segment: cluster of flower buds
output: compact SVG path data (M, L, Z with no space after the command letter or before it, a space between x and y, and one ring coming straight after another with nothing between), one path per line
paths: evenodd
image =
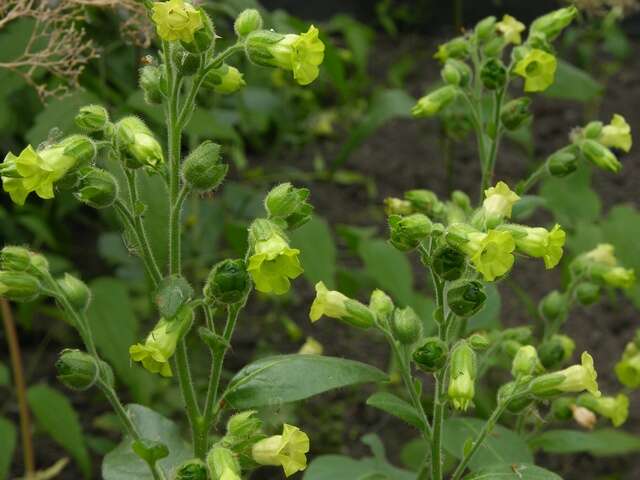
M594 284L616 288L625 289L631 288L635 283L636 277L633 269L624 268L616 258L613 245L609 244L600 244L595 248L577 257L570 265L571 272L574 277L581 280L585 280Z
M43 292L43 287L42 283L48 275L49 267L48 261L43 255L32 252L24 247L16 246L5 246L0 252L0 295L17 302L28 302L37 298Z
M182 175L186 184L196 192L205 192L215 190L223 181L228 171L228 165L221 162L220 149L220 145L210 141L205 141L197 147L187 156L182 165Z

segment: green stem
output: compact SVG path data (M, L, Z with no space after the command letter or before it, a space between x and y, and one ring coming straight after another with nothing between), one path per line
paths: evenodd
M530 174L528 178L522 182L518 187L516 193L522 195L526 193L541 180L548 176L548 172L546 168L546 161L540 167Z
M481 193L480 191L481 198L483 198L484 192L490 185L492 183L499 144L502 133L500 122L500 113L502 108L502 104L505 92L504 88L495 92L493 106L493 122L491 128L495 129L490 137L492 139L489 154L482 164L483 169L482 174ZM482 131L480 135L484 135Z
M443 369L435 375L435 391L434 398L433 423L432 460L432 480L442 480L442 434L444 415L445 403L444 398L444 387L445 383L444 376L444 369Z
M198 439L198 434L201 428L202 420L189 367L187 347L185 337L178 342L174 356L174 361L178 379L191 429L194 452Z

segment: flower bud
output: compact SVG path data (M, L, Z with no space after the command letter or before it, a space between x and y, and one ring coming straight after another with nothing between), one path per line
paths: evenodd
M570 145L553 153L547 158L546 165L547 172L552 176L561 178L574 172L577 168L577 164L579 159L578 154L578 148L574 145Z
M406 307L404 308L395 310L393 320L393 329L394 335L403 345L410 345L419 340L422 334L422 321L411 307Z
M94 358L90 355L82 351L73 349L64 349L55 364L58 380L67 387L74 390L86 390L95 384L99 377L99 369Z
M597 140L600 136L603 128L603 123L599 121L591 121L584 127L582 132L585 138Z
M447 302L451 310L457 315L464 318L473 316L483 307L487 297L482 283L476 280L466 281L459 280L448 289L447 296Z
M556 368L570 359L575 348L575 343L568 337L564 335L554 334L551 338L542 343L539 348L539 354L542 365L547 369L551 369Z
M57 144L59 147L63 147L63 155L69 157L73 158L75 162L72 168L76 168L88 165L94 161L97 151L95 144L89 137L82 135L72 135L65 138Z
M156 66L148 65L140 68L139 80L139 84L144 93L144 97L147 104L161 104L163 99L162 76L162 69Z
M620 361L616 363L614 369L616 376L621 383L627 387L633 389L640 387L640 352L634 342L630 342L626 347L624 352Z
M62 279L56 280L70 304L78 311L83 312L88 308L91 298L91 292L85 283L79 279L67 273L66 272Z
M519 128L530 118L531 114L529 107L532 100L528 97L519 97L508 102L501 108L500 118L502 123L506 129L512 131Z
M18 246L4 246L0 252L0 270L19 272L28 270L31 266L31 252L26 248Z
M504 48L507 44L502 36L496 36L488 41L485 45L482 46L482 53L487 57L499 57L502 52Z
M413 210L424 214L432 218L440 217L444 211L444 204L440 201L435 193L429 190L423 189L417 189L405 192L405 200L409 201Z
M298 351L298 354L309 355L322 355L324 351L324 346L318 341L312 337L307 337L304 344L300 348Z
M512 359L514 358L518 351L522 347L522 343L516 340L512 339L506 339L500 344L501 349L506 355Z
M466 341L459 341L453 349L451 354L450 371L450 378L448 392L449 397L456 409L466 411L475 396L475 388L474 384L477 372L476 358L476 354Z
M542 366L540 363L536 349L530 345L520 346L513 359L511 372L513 376L517 378L522 376L531 375L537 371L542 370Z
M474 31L476 38L481 42L485 41L490 38L491 38L495 31L496 17L490 16L479 21L476 25Z
M252 443L264 437L262 430L262 426L263 422L256 415L256 410L251 410L238 413L230 417L227 423L227 432L223 439L224 443L232 448L237 447L242 447L243 444Z
M611 150L594 140L586 139L580 143L580 149L584 156L601 169L610 171L617 174L622 169L622 165Z
M539 308L539 312L546 321L552 322L558 319L558 318L566 316L568 309L567 296L556 290L554 290L548 294L540 301Z
M540 32L550 41L555 39L573 20L577 14L577 10L575 6L571 6L559 9L539 17L530 24L530 36Z
M453 101L457 96L459 92L458 86L448 85L443 87L439 88L420 98L411 111L412 115L417 118L434 116Z
M107 110L103 107L99 105L88 105L80 108L78 114L75 116L74 120L77 126L82 130L86 132L95 132L103 130L106 126L109 120L109 116Z
M392 197L388 197L384 199L385 211L386 215L399 215L404 216L413 213L412 206L410 202L406 200L401 199Z
M438 248L431 257L430 264L435 273L441 278L448 281L453 281L459 279L466 269L466 257L463 253L456 249L446 245L445 245Z
M575 398L571 397L561 397L552 401L551 406L550 412L553 418L559 421L566 421L570 420L573 416L572 408L575 404Z
M388 220L391 234L390 239L391 244L400 251L410 251L416 248L421 242L427 238L431 231L431 222L427 216L419 213L415 213L405 217L401 217L397 215L391 215Z
M207 72L203 82L203 87L210 89L219 94L231 94L236 92L246 85L246 83L243 78L243 74L235 67L223 63L220 67L213 68Z
M583 282L578 285L575 291L576 297L581 305L589 306L595 303L599 300L600 296L600 286L594 283L588 282Z
M453 39L439 46L437 51L434 57L444 63L450 58L463 59L469 56L469 42L465 37L461 36Z
M183 163L182 168L182 174L185 181L192 188L197 191L202 192L213 190L221 184L227 174L228 165L220 162L220 145L207 140L202 143L189 154Z
M451 201L466 213L470 212L472 208L471 205L471 201L468 195L464 192L460 190L454 190L451 195Z
M412 356L413 360L419 368L427 372L434 372L443 368L446 363L448 353L448 349L446 343L438 337L427 337L419 347L415 349Z
M18 302L29 302L37 298L41 292L41 285L37 278L30 274L25 272L15 271L0 271L0 296L3 296L10 300Z
M154 301L161 316L165 318L173 318L184 305L192 299L194 292L193 288L185 278L178 274L173 274L165 277L160 282L156 290L154 297Z
M489 90L498 90L505 86L507 74L506 68L500 60L496 58L490 58L485 62L480 71L480 75L483 85Z
M307 202L310 192L308 188L295 188L289 182L280 184L275 187L267 194L264 204L269 218L283 219L286 222L289 229L295 229L307 222L311 217L313 207Z
M391 318L395 308L393 301L386 293L379 289L375 289L371 294L369 305L369 310L377 317L379 321L385 321Z
M114 203L118 196L119 188L116 178L109 172L92 166L91 168L83 169L80 173L78 185L74 195L77 200L93 208L100 209L110 207Z
M152 465L156 464L160 460L167 457L169 454L169 449L164 443L146 438L140 438L132 443L131 447L134 452L140 459L144 460L147 464Z
M116 125L116 133L117 145L123 160L128 168L139 168L145 166L155 166L164 161L162 149L159 143L144 122L135 116L122 118Z
M234 29L237 36L242 38L254 31L262 29L263 20L258 10L254 9L246 9L239 14L234 23Z
M502 338L508 340L513 340L517 341L521 343L526 343L530 341L532 337L532 331L531 327L525 326L519 327L508 328L502 331Z
M220 446L215 445L208 453L206 457L206 463L212 478L217 479L229 478L231 480L236 480L232 475L235 474L238 479L241 472L239 461L230 449Z
M205 12L203 8L198 8L197 11L200 15L202 22L202 27L197 29L193 33L193 41L186 41L181 38L181 46L190 53L198 55L205 53L213 48L215 44L216 36L215 30L211 19L207 13Z
M207 469L205 464L202 460L198 459L192 459L185 462L179 466L176 470L175 476L175 480L208 480Z
M491 342L489 337L483 333L473 333L467 340L469 344L474 350L479 351L486 350L490 346Z
M578 425L589 430L592 430L597 422L597 418L595 414L590 410L584 407L576 405L571 405L572 415L574 419Z
M448 84L465 87L469 84L472 74L470 67L462 61L454 59L448 59L441 72L442 79Z
M203 291L206 300L211 306L219 303L231 305L243 301L246 297L249 291L251 284L245 263L242 259L228 259L220 262L213 267L210 272Z

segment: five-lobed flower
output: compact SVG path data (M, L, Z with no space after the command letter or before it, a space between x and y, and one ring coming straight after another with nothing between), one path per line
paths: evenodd
M255 462L262 465L282 466L286 477L288 477L299 471L305 470L307 465L306 453L309 452L310 446L309 436L297 427L288 424L284 424L282 434L269 437L259 441L252 446L252 457Z
M201 13L190 3L184 0L171 0L163 2L153 2L153 12L151 17L156 26L157 34L162 40L169 41L182 41L188 43L193 42L194 38L194 33L204 25Z
M512 16L505 14L500 22L495 23L496 29L502 36L505 42L519 45L522 41L521 34L525 29L525 25Z
M597 382L597 375L594 365L593 358L587 352L583 352L581 356L581 364L573 365L563 370L557 372L545 374L535 378L531 383L530 388L535 395L543 396L555 395L564 392L575 393L583 391L587 391L597 397L601 395Z
M632 139L630 126L622 115L614 114L610 123L602 128L598 141L604 146L609 147L618 148L626 152L630 151L632 144Z
M312 322L316 322L323 316L340 320L350 325L362 328L369 328L375 323L374 314L368 307L361 303L346 296L338 291L328 290L322 281L315 284L316 296L310 308L309 317Z
M524 79L524 90L527 92L540 92L545 90L554 82L557 65L557 60L555 56L543 50L534 48L528 51L515 65L513 72L520 76Z

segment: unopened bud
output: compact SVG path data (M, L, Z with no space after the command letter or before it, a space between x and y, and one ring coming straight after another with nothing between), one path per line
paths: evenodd
M208 71L203 82L203 87L210 89L217 93L226 95L234 93L241 89L246 83L243 78L243 74L235 67L223 63L220 67L214 68Z
M435 193L429 190L423 189L418 189L405 192L405 199L410 202L412 209L429 216L429 217L434 218L441 216L444 211L444 204L440 201Z
M65 296L72 306L77 310L81 312L85 311L90 303L91 293L86 284L81 280L65 272L65 276L57 281Z
M239 14L234 23L234 28L235 32L238 37L244 37L254 31L262 29L263 20L258 10L254 9L246 9Z
M28 270L31 265L31 252L26 248L18 246L4 246L0 252L0 269L2 270L18 272Z
M539 306L539 310L544 319L551 322L556 320L561 317L566 316L568 305L566 296L557 290L553 290L542 299Z
M565 421L570 420L573 416L572 408L575 404L575 398L571 397L560 397L560 398L553 400L551 404L551 410L550 412L553 418L559 421Z
M591 305L598 301L600 297L600 286L594 283L588 282L584 282L579 284L575 291L576 297L581 305Z
M391 316L395 308L394 304L391 298L383 291L379 289L375 289L372 293L370 298L369 307L370 311L380 320L388 320Z
M38 297L41 292L41 286L37 278L30 274L25 272L13 271L0 271L0 296L3 296L10 300L18 302L29 302Z
M157 66L147 65L140 69L139 80L140 86L144 93L145 101L149 104L158 104L162 103L163 97L163 89L161 88L162 78L162 72L161 68Z
M469 213L471 210L471 201L468 195L464 192L460 190L454 190L451 195L451 201L466 213Z
M404 345L409 345L414 343L420 339L422 332L422 321L411 307L406 307L402 309L396 309L394 314L393 329L395 337Z
M296 188L287 182L276 186L268 193L265 199L265 207L269 218L278 218L286 221L288 229L294 229L299 227L306 223L311 217L314 208L307 202L310 192L308 188Z
M502 107L500 115L501 122L507 130L515 130L522 126L531 115L529 108L531 101L530 97L521 97L516 99L515 99L508 102Z
M490 58L485 62L480 71L480 75L483 85L489 90L499 90L506 84L507 70L503 63L498 58Z
M79 350L67 349L62 351L55 365L58 380L70 389L77 390L86 390L96 383L99 377L99 369L95 359L90 355Z
M464 318L473 316L483 307L487 297L482 283L476 280L468 281L458 281L449 288L447 295L447 302L451 310L457 315Z
M534 374L537 371L541 370L541 367L536 348L530 345L526 345L519 348L514 357L512 363L512 375L517 378L522 376Z
M203 192L213 190L219 186L226 176L228 169L228 165L220 162L220 145L207 140L194 149L185 160L182 166L182 174L185 181L196 191Z
M574 5L568 7L559 9L542 16L533 21L530 26L530 35L534 35L538 33L542 34L549 41L554 40L573 20L577 14L577 9Z
M448 348L444 341L437 337L430 337L425 339L419 347L415 349L412 356L413 360L419 368L427 372L434 372L443 368L446 362L448 354Z
M592 139L585 139L580 144L580 148L585 157L601 169L610 171L618 174L622 167L620 162L610 149Z
M110 207L117 200L119 190L117 181L113 175L109 172L95 167L91 167L81 171L77 188L74 195L79 201L93 208L100 209Z
M208 480L207 468L205 464L202 460L198 459L192 459L185 462L177 468L175 476L175 480Z
M602 132L603 126L603 122L599 121L592 121L587 124L584 128L582 132L585 138L594 139L594 140L599 138Z
M204 288L204 294L207 302L213 305L218 303L227 304L234 304L243 300L246 296L250 288L251 282L243 259L228 259L220 262L214 266L210 272Z
M412 205L409 201L393 197L389 197L384 200L385 210L386 215L399 215L404 216L413 213Z
M464 87L469 84L472 74L470 67L462 61L455 59L448 59L441 72L442 79L447 83L451 85L455 85Z
M230 417L227 423L227 432L224 438L224 442L229 445L239 445L262 435L262 426L263 422L256 415L256 411L252 410L238 413Z
M474 32L477 39L482 42L490 38L494 34L495 30L496 21L496 17L490 16L479 21L474 28Z
M572 173L577 169L579 149L574 145L570 145L555 152L548 157L546 163L546 169L551 176L558 177L563 177Z
M206 463L212 478L219 479L224 478L223 475L229 475L229 472L238 475L240 474L240 466L238 460L234 454L230 449L220 446L215 446L208 452L206 459Z
M451 85L447 85L431 92L425 96L421 97L411 111L414 117L420 118L434 116L454 100L460 92L457 86Z
M473 349L477 351L481 351L487 349L491 343L491 342L488 336L482 333L473 333L467 340L469 344Z
M202 27L193 32L193 42L187 42L181 41L181 45L184 49L193 54L200 54L205 53L213 48L215 44L216 36L215 30L211 19L207 13L205 12L203 8L198 8L198 11L202 20Z
M109 120L109 116L107 110L103 107L99 105L86 105L88 106L81 107L74 120L77 126L82 130L88 132L95 132L103 130L106 126Z
M431 231L431 222L427 216L423 214L418 213L403 217L395 215L390 216L388 220L390 229L390 241L393 246L402 251L409 251L418 247L421 242L427 238Z
M432 269L441 278L448 281L453 281L459 279L466 269L466 257L463 253L456 249L446 245L438 248L434 253L430 261Z

